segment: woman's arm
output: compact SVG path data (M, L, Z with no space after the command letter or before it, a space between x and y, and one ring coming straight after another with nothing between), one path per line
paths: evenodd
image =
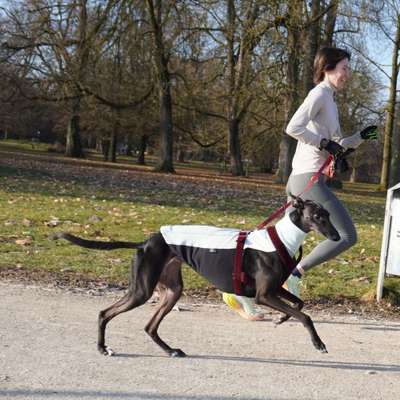
M363 129L361 132L357 133L345 138L341 138L341 139L337 141L344 147L347 149L347 148L351 148L355 149L356 148L364 141L377 139L378 135L378 128L376 125L372 125Z
M354 149L360 146L360 145L364 140L361 138L360 133L356 133L348 137L342 138L339 141L338 139L338 143L344 147L345 149L352 148Z
M311 131L307 127L308 123L315 118L315 117L324 105L324 93L320 90L313 89L308 95L291 119L286 129L286 133L296 139L304 143L319 147L323 136Z

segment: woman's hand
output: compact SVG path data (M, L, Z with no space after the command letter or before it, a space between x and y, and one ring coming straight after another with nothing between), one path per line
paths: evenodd
M320 143L320 150L325 150L331 154L335 157L339 155L344 153L345 149L341 145L336 142L326 139L322 139Z
M340 173L344 173L350 169L348 162L346 158L346 157L351 154L356 150L352 148L348 148L345 152L340 154L336 157L335 158L334 168L336 172Z
M369 126L361 131L360 134L361 138L364 140L370 140L377 139L378 133L377 128L378 130L378 127L374 125L370 126Z

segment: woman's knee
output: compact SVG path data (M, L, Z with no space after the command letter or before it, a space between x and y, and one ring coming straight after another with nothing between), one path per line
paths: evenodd
M345 250L353 246L357 243L358 238L356 229L353 226L353 229L348 230L344 232L339 232L339 233L341 237L341 243Z

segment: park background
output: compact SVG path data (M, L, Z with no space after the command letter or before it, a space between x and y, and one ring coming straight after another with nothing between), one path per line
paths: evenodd
M1 274L6 277L52 280L61 284L109 286L126 285L129 254L125 251L110 253L91 252L48 239L56 231L65 230L97 239L141 240L163 224L198 223L251 229L285 201L284 189L296 143L283 132L287 122L312 86L312 64L317 49L323 45L344 47L351 52L352 79L347 89L337 96L343 134L353 134L371 123L379 126L379 140L361 146L351 159L351 170L330 183L353 216L360 237L357 245L338 258L311 271L304 280L303 295L311 301L353 302L365 307L374 300L383 224L386 189L400 180L400 132L396 110L400 35L400 4L396 1L236 1L232 0L178 1L71 1L0 1L0 72L0 153L2 214L0 218ZM399 301L400 283L394 278L385 281L385 307L394 307ZM185 270L187 292L213 293L207 283ZM311 234L305 246L308 251L320 238Z

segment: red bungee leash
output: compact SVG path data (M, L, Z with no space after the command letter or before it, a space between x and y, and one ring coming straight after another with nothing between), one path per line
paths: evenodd
M296 196L300 196L310 190L313 185L318 179L322 174L325 169L331 164L334 158L330 153L328 158L316 173L311 177L304 190ZM272 221L274 220L282 214L283 214L286 209L293 204L291 200L276 210L266 219L262 223L258 225L256 229L258 230L262 229Z

